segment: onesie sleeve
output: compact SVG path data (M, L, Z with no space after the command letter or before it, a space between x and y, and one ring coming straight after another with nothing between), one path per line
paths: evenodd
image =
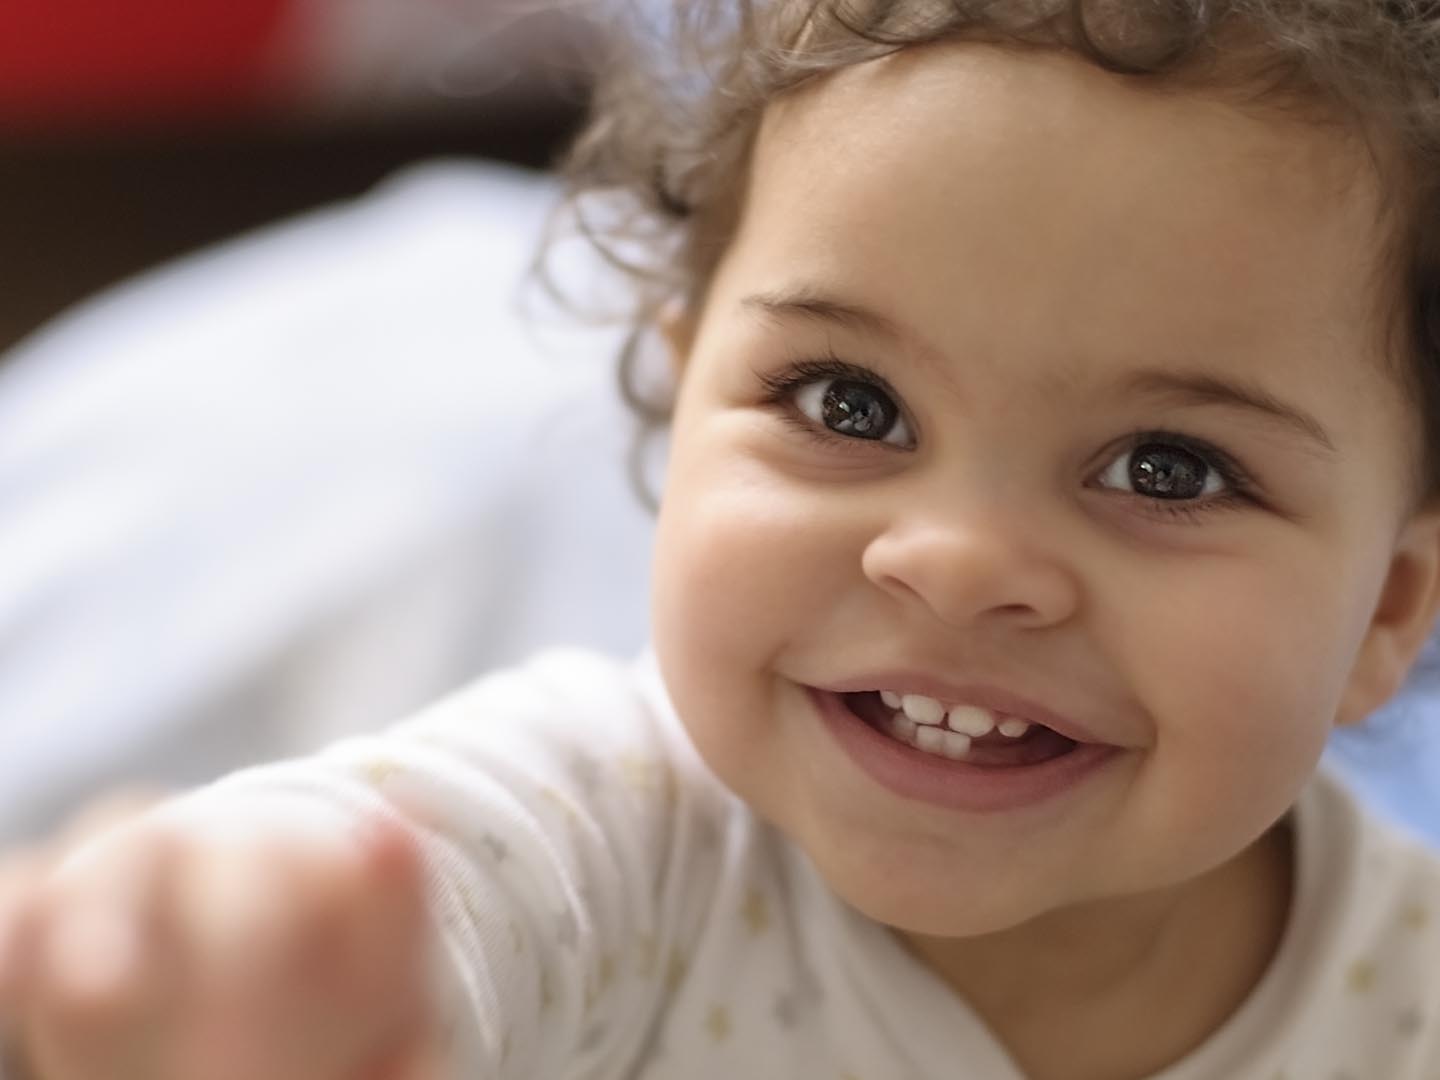
M437 975L454 1080L538 1080L629 1075L651 1037L662 1001L683 972L676 970L677 947L701 920L718 868L718 818L726 809L717 784L703 780L682 736L664 721L666 710L642 690L638 669L585 652L546 653L521 668L491 676L381 735L345 740L314 758L241 772L188 798L230 801L237 810L258 798L298 799L359 817L382 814L408 830L421 850L437 940Z

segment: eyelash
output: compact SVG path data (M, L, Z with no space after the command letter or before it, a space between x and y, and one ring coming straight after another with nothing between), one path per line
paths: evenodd
M878 389L898 405L900 396L886 380L864 367L843 360L833 355L821 358L795 361L782 371L760 373L758 377L766 391L765 404L783 410L782 417L800 432L827 446L837 446L846 451L866 451L873 445L889 451L901 450L891 444L880 443L843 436L823 427L817 427L793 407L792 397L799 389L815 381L836 379L861 383Z
M821 358L795 361L782 371L759 373L758 378L765 391L764 404L781 410L784 420L803 434L828 447L838 447L846 451L866 452L873 445L889 451L902 451L901 447L844 436L816 426L794 408L792 397L801 388L817 380L838 379L866 384L884 393L898 406L900 397L883 378L863 367L831 355ZM1226 491L1201 503L1185 500L1168 500L1140 497L1150 512L1174 519L1196 520L1212 512L1262 505L1251 475L1232 457L1211 444L1174 432L1156 429L1138 431L1127 436L1124 442L1125 453L1151 443L1180 449L1195 455L1218 474L1225 484Z

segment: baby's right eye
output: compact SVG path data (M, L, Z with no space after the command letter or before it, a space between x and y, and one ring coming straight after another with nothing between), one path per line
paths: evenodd
M865 370L839 361L813 361L800 364L779 376L767 376L764 381L771 392L771 401L790 405L804 419L795 418L797 423L803 423L808 431L821 437L834 436L846 439L879 442L910 449L916 444L910 426L889 390Z
M796 405L808 418L841 435L876 441L890 441L886 438L898 430L903 437L902 446L909 441L897 406L884 392L873 386L849 380L834 379L826 381L814 381L800 388L795 395Z

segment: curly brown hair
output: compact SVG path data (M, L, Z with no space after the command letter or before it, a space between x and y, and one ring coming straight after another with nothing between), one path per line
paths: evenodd
M924 0L671 0L664 18L635 21L640 31L618 47L596 89L591 120L563 163L568 184L565 216L635 288L619 375L627 400L651 430L668 420L669 398L646 392L637 377L637 361L648 330L676 303L697 312L737 222L750 150L766 105L810 80L908 47L957 40L1070 51L1109 71L1165 89L1205 89L1243 108L1284 111L1312 122L1336 125L1365 143L1385 186L1386 280L1377 288L1383 324L1391 329L1388 359L1417 402L1424 448L1416 481L1417 503L1440 495L1440 0ZM606 192L602 214L587 211L588 198Z

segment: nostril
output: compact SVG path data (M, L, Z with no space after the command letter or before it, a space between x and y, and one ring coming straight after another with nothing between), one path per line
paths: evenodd
M1056 553L1025 543L1017 529L968 529L956 526L931 525L888 530L870 541L861 557L865 577L901 605L921 605L944 624L963 629L981 617L1030 626L1052 625L1066 620L1078 609L1081 592L1078 578Z

